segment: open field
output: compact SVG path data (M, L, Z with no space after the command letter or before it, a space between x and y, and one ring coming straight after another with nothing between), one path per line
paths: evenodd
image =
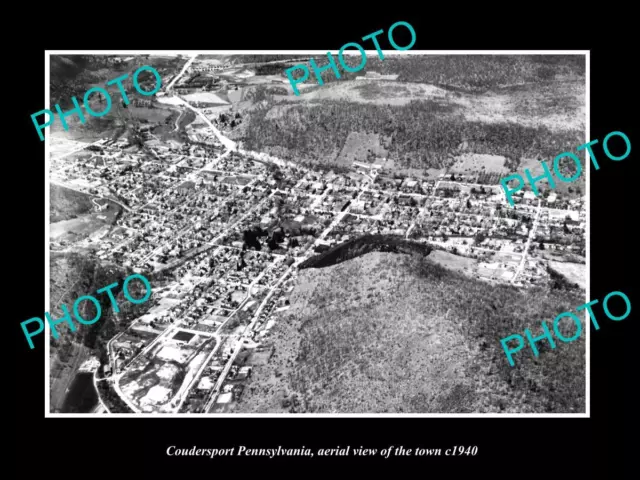
M94 210L94 205L91 201L91 196L80 192L52 184L50 187L50 196L51 224L64 220L69 220L88 213Z
M342 82L334 82L320 86L312 83L298 84L297 88L301 91L301 96L289 95L275 95L273 99L291 102L312 102L322 100L336 100L352 102L391 105L405 105L415 100L442 99L448 97L446 90L431 85L414 83L407 83L392 81L384 81L372 80L362 81L346 80Z
M472 276L472 272L476 270L478 266L478 261L474 259L457 255L440 250L433 250L429 255L429 259L435 263L454 271L458 271Z
M212 92L198 92L195 93L184 95L184 99L188 102L192 102L207 103L213 105L222 105L230 103L226 101L219 96Z
M456 161L450 168L450 172L455 173L486 172L495 172L504 174L508 173L508 169L504 166L506 160L503 156L484 154L465 153L456 157Z
M351 132L347 138L345 144L336 161L340 164L349 166L355 161L366 163L371 163L377 157L386 157L388 153L380 144L380 139L378 134L373 133L355 132Z
M569 282L578 284L582 289L586 289L586 280L587 276L585 264L565 262L549 261L549 266L564 276Z

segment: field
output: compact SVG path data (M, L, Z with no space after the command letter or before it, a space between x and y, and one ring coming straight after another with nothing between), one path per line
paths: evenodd
M75 242L93 235L97 237L106 234L117 217L122 207L112 202L108 202L108 207L97 212L91 196L69 189L51 184L51 213L50 236L52 241L61 242ZM104 205L105 200L96 200L100 205Z
M206 103L213 105L221 105L229 103L224 100L214 93L212 92L198 92L190 94L184 96L184 99L189 102L193 102Z
M556 271L563 275L569 282L578 284L582 289L586 289L586 279L587 277L585 264L577 263L550 261L549 266Z
M456 157L455 162L450 168L450 173L465 173L467 174L471 172L495 172L507 175L508 170L504 165L506 160L503 156L484 154L463 154Z
M480 121L489 123L504 122L517 122L527 126L543 125L553 130L584 130L585 122L585 88L583 80L541 85L526 85L481 93L452 92L442 88L427 84L370 80L364 81L345 81L300 89L303 95L274 95L274 101L279 102L313 104L323 100L343 101L370 104L404 106L413 101L431 101L432 106L440 113L450 115L462 115L469 121Z
M53 184L50 187L50 195L51 223L67 220L89 213L94 210L94 206L91 200L91 196Z
M576 292L534 290L523 292L510 286L493 286L435 265L429 258L387 253L370 253L331 267L302 270L290 298L291 307L277 323L267 341L273 341L275 351L267 365L257 366L236 410L244 412L420 412L424 413L483 412L585 412L584 342L582 338L554 350L544 347L537 360L528 352L516 357L516 367L510 368L498 340L573 307L582 299Z
M373 133L351 132L347 138L345 144L336 161L338 163L343 165L350 166L355 161L366 163L373 163L376 157L386 157L388 153L380 144L380 139L378 134Z
M291 102L311 102L323 100L336 100L352 102L403 106L414 100L443 99L448 96L446 90L430 85L425 84L370 80L364 81L346 81L339 83L331 83L320 86L316 84L297 84L298 89L304 94L299 96L291 95L275 95L273 99Z
M457 271L471 275L473 271L477 270L478 261L474 259L457 255L440 250L433 250L429 255L429 259L435 263L443 266L453 271Z

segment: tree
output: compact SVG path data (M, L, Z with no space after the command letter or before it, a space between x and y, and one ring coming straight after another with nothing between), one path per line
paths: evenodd
M472 203L471 205L470 199L467 199L466 207L467 209L471 209L472 207Z
M544 244L543 242L539 242L539 248L540 250L544 250L545 249Z
M486 235L482 232L479 232L475 235L474 240L474 241L476 245L480 244L486 239Z

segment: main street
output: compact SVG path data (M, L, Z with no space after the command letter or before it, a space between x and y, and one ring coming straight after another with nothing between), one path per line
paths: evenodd
M530 245L535 235L538 223L542 208L540 199L538 199L538 205L534 222L532 227L529 233L520 262L511 280L511 284L515 284L516 280L518 276L523 270Z

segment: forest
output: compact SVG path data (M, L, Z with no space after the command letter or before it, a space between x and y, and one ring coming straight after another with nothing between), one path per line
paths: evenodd
M585 412L585 335L570 343L557 342L553 350L547 342L538 342L539 356L535 357L528 346L514 355L515 367L510 367L499 340L529 327L533 335L540 335L542 319L549 322L562 312L571 311L584 302L584 293L567 284L521 289L506 285L493 285L446 269L420 254L404 255L375 252L326 268L301 270L299 283L290 296L291 306L287 316L273 328L274 353L266 366L256 369L246 390L242 408L246 412L279 412L287 408L282 399L297 396L300 400L299 413L575 413ZM568 338L575 330L572 321L560 322L560 332Z
M50 306L53 318L58 318L54 312L60 312L59 305L64 303L72 313L74 300L83 295L92 295L100 302L101 310L100 320L91 325L83 325L74 320L76 331L71 333L65 325L58 325L59 339L50 338L51 357L57 356L61 362L69 361L68 354L71 349L71 343L74 342L96 351L102 363L107 363L107 353L106 344L113 336L127 328L131 322L146 312L152 305L152 300L136 305L125 299L122 287L124 279L133 272L120 270L114 267L103 266L93 257L73 253L65 255L66 267L76 282L65 280L72 285L62 299L55 299L53 291L51 297L52 305ZM120 311L116 315L112 308L110 299L106 293L96 294L97 290L115 282L119 285L112 290ZM80 311L84 318L90 319L95 317L95 308L91 302L84 302L82 306L87 310ZM128 286L131 295L135 298L142 297L140 282L132 281ZM62 273L57 270L57 263L52 257L52 280ZM58 301L57 306L52 303Z
M507 158L507 166L515 171L522 157L551 158L563 151L570 151L583 142L580 131L566 131L554 132L543 126L531 127L513 123L487 123L475 121L467 121L461 117L444 114L452 107L433 101L413 101L403 106L398 106L352 103L346 109L344 102L326 100L309 106L284 103L275 105L287 105L286 114L275 118L267 119L268 109L255 110L251 113L240 139L248 150L262 151L266 148L284 147L286 151L280 154L286 159L295 161L310 160L320 163L333 163L350 132L376 133L389 139L384 146L390 153L390 158L403 166L411 166L415 168L440 168L450 166L454 161L453 156L460 153L460 147L465 141L468 150L475 153L501 155Z
M325 83L354 78L365 75L367 71L374 71L381 74L399 74L398 81L405 82L430 83L450 90L479 93L498 88L526 83L546 83L557 79L561 76L577 79L585 76L585 55L423 55L387 56L381 61L377 55L369 55L364 69L354 73L345 71L340 65L340 80L332 71L323 72L322 78ZM358 66L361 60L358 56L345 56L350 67ZM319 68L329 63L327 56L315 56L314 60ZM303 74L303 70L294 70L293 78L300 78ZM270 74L277 73L268 66L263 66ZM312 72L307 82L316 81ZM334 58L338 65L337 54ZM279 71L284 73L284 67ZM311 70L307 61L306 66Z
M426 257L432 250L428 245L406 240L402 236L394 235L364 235L357 238L341 243L318 255L309 258L299 265L299 269L310 268L321 268L331 266L371 252L415 253Z

